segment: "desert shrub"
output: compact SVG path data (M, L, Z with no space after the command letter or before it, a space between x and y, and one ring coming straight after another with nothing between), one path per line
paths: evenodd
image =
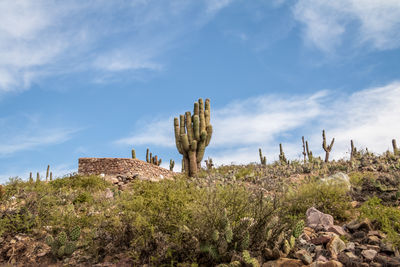
M360 217L370 219L375 225L379 229L386 233L388 241L392 242L396 247L400 248L400 210L395 207L388 207L382 204L382 200L374 196L367 201L363 203L360 209Z
M351 209L350 203L351 199L348 194L347 186L337 182L323 182L316 180L318 181L311 181L304 183L297 187L290 188L286 194L285 199L286 210L288 214L296 215L304 218L306 210L312 206L325 213L331 214L335 219L342 220L346 220L349 216L346 211Z
M362 172L356 171L358 172L352 172L348 174L349 176L351 185L355 187L360 187L363 183L364 180L367 179L371 180L376 179L376 174L375 174L372 172Z

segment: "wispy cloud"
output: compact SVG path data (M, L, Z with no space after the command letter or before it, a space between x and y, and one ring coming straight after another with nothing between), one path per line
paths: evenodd
M396 0L380 0L382 1L370 0L361 1L353 0L322 1L314 0L305 0L303 1L298 1L293 10L294 15L297 20L304 24L304 36L306 41L310 44L325 52L331 53L346 41L346 46L370 45L373 49L384 50L400 47L400 33L398 30L400 26L400 2Z
M312 95L301 95L288 97L267 95L231 103L224 107L212 110L213 137L207 152L217 164L244 163L258 161L258 147L262 148L269 161L278 159L279 149L278 144L283 143L286 155L292 159L300 159L302 149L301 138L302 134L309 140L311 148L315 155L323 155L321 131L326 130L328 139L335 137L335 142L332 153L333 158L345 157L349 149L349 143L352 138L358 147L367 147L371 150L380 153L389 148L391 139L400 136L400 125L396 122L400 116L398 105L400 98L400 82L394 82L385 86L361 90L349 95L336 93L332 91L321 91ZM171 116L142 126L142 130L138 131L129 137L118 140L117 143L127 145L151 145L175 149Z
M230 1L226 0L211 1L205 0L196 2L176 0L162 2L150 0L118 1L93 1L86 3L79 1L48 1L42 0L32 1L24 0L20 1L6 0L0 2L0 92L19 91L28 89L32 83L40 78L75 71L89 71L100 72L99 76L105 77L104 72L114 73L124 71L147 70L158 71L162 69L163 64L160 58L165 52L177 45L179 37L186 33L200 28L211 19L220 10L229 5Z
M4 130L0 135L0 157L5 157L10 156L18 152L35 149L45 146L63 143L70 139L79 129L68 128L64 127L55 127L51 128L47 127L43 127L44 124L40 118L40 116L31 115L27 116L16 115L16 116L5 118L0 118L0 127ZM24 124L18 124L22 122Z

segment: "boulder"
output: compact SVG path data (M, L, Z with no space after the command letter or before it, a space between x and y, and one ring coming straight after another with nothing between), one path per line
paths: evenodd
M334 225L334 220L332 216L328 214L325 214L313 207L311 207L306 211L307 221L307 226L314 229L318 227L318 226L322 226L324 229L328 229Z

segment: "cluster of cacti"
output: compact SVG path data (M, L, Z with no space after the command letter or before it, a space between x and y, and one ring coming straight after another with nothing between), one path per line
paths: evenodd
M214 165L212 160L213 159L209 157L207 160L205 160L207 170L209 170L213 169Z
M296 239L302 234L305 224L303 220L299 220L301 221L298 221L293 230L291 236L290 234L289 240L285 239L283 247L283 251L286 255L290 253L291 250L295 247Z
M149 154L149 150L147 147L146 154L146 162L159 166L161 165L162 159L158 159L158 156L157 155L153 156L151 152Z
M289 161L287 160L283 151L282 145L281 143L279 144L280 150L279 159L281 164L283 164L281 165L289 164Z
M132 149L131 151L131 155L132 159L136 159L136 154L135 149Z
M226 208L223 212L223 217L221 222L218 228L213 231L211 235L211 242L209 241L201 247L201 251L207 254L214 260L218 260L222 256L226 255L231 249L242 251L246 250L250 245L250 228L252 227L254 219L250 218L243 218L235 228L234 230L228 218Z
M266 164L266 158L267 157L263 156L261 148L259 148L259 153L260 161L261 165L265 166Z
M248 252L250 251L244 250L242 253L242 258L245 264L252 267L258 267L259 265L258 261L257 260L257 259L251 257L250 253Z
M323 142L322 146L325 152L326 152L325 157L325 162L328 162L329 160L329 155L333 146L335 139L336 138L333 138L329 146L327 146L325 132L325 130L322 131Z
M53 236L49 235L46 238L46 242L51 248L52 254L57 257L60 258L71 255L75 250L76 246L76 241L79 239L80 235L80 226L76 226L71 229L71 230L67 236L66 232L62 231L58 234L56 238L53 238Z
M201 162L205 153L205 149L210 142L212 134L212 126L210 123L210 100L207 98L204 105L203 99L200 99L194 103L193 117L189 111L184 114L186 115L180 115L180 118L174 118L174 124L175 140L178 151L183 156L184 170L190 177L196 175L201 166Z
M173 170L175 164L174 160L170 159L170 166L169 164L170 171L174 171Z

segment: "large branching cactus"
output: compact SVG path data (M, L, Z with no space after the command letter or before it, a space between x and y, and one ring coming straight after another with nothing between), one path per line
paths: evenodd
M212 126L210 122L210 100L207 98L204 104L203 99L200 99L194 103L193 117L189 111L182 115L178 118L174 118L174 126L176 146L179 152L183 157L184 172L190 176L196 175L201 166L201 162L205 152L205 148L209 145L212 134Z

